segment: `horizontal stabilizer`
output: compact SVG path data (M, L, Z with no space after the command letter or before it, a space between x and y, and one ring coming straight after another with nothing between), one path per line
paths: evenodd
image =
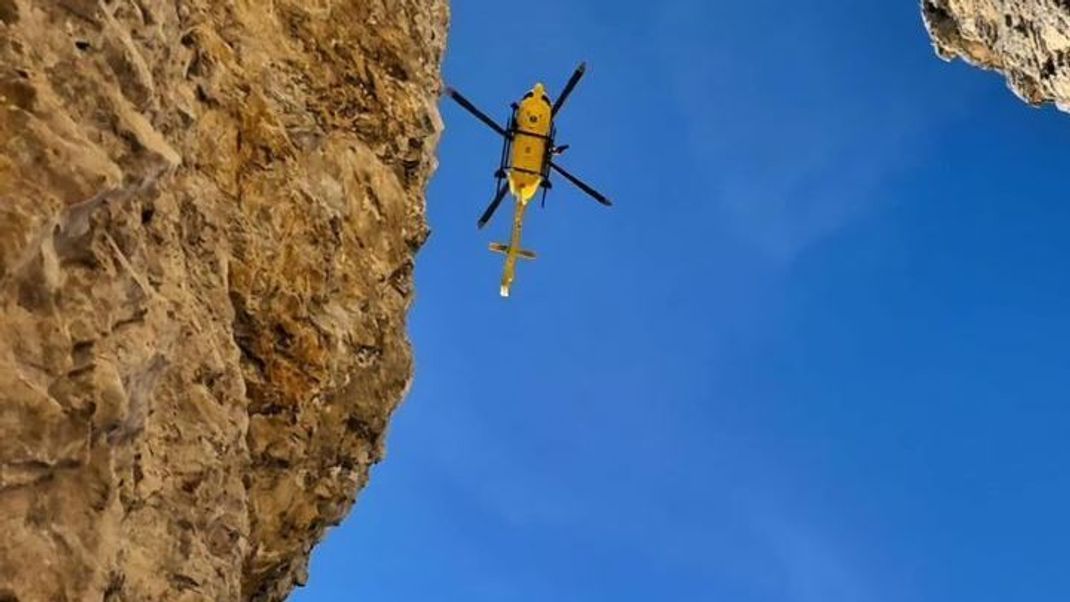
M508 255L510 251L510 247L501 243L492 242L489 246L490 250L497 253ZM536 256L535 252L521 249L516 250L516 255L521 258L528 260L534 260Z

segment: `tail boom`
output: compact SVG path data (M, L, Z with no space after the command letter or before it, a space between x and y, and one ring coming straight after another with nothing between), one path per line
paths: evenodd
M534 259L535 254L520 247L520 242L524 216L529 200L518 195L514 216L511 240L508 246L498 243L492 243L490 247L492 251L505 254L506 258L501 282L500 293L502 297L508 297L515 274L517 259L522 258L529 260Z

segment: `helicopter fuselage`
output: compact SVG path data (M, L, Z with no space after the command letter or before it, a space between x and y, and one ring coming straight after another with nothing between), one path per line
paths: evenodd
M505 142L508 154L508 167L507 176L510 192L516 199L511 237L508 245L493 243L490 250L506 255L500 290L502 297L508 296L515 274L518 259L534 259L535 254L520 247L524 216L528 203L544 185L548 174L553 134L552 105L542 84L536 84L515 107L509 130L510 137Z
M553 128L552 105L541 84L537 84L516 106L513 122L513 138L510 152L508 178L511 193L516 197L519 202L525 203L535 196L543 182L548 168L549 150Z

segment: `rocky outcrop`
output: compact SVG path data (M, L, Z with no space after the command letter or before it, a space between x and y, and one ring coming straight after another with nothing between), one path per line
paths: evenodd
M1020 98L1033 105L1054 101L1063 111L1070 111L1070 0L923 0L922 7L926 25L939 55L948 60L960 57L977 66L1002 72L1006 77L1009 85Z
M406 391L413 367L404 322L413 294L413 257L427 236L423 197L441 127L436 106L447 16L444 0L0 0L0 601L280 600L304 580L309 552L328 526L341 521L381 456L388 417Z

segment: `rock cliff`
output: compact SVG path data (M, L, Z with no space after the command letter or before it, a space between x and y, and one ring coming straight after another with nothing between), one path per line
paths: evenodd
M413 257L427 236L423 196L441 126L436 106L448 15L445 0L0 0L0 601L280 600L305 579L309 552L328 526L341 521L381 456L387 420L406 390L413 370L404 322L413 294Z
M939 55L948 60L960 57L979 67L1001 71L1006 77L1009 85L1020 98L1033 105L1054 101L1063 111L1070 111L1070 0L923 0L922 5L925 22Z

